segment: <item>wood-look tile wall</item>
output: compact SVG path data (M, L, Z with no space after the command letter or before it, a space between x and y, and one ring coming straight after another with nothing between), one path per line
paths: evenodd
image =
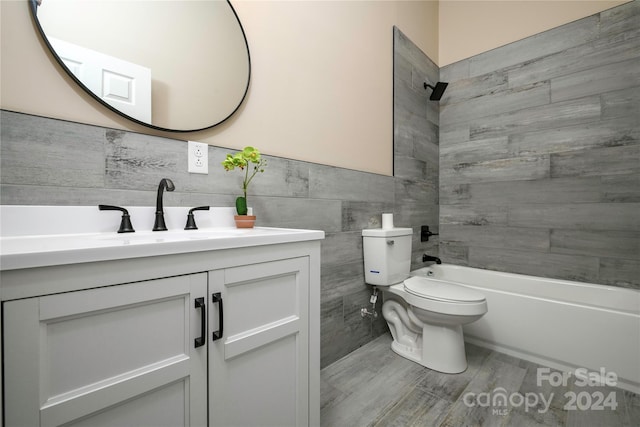
M395 27L394 29L394 178L381 177L345 170L317 166L319 173L332 183L331 191L326 197L342 200L341 232L328 232L323 247L322 294L322 362L324 367L388 330L380 311L381 301L377 303L378 318L374 319L362 319L359 308L368 307L371 288L364 284L361 232L362 228L379 228L382 212L393 212L395 226L413 228L412 267L417 268L422 265L422 253L438 254L438 239L420 243L419 235L420 225L430 225L436 233L438 221L438 104L429 101L422 86L424 79L437 80L439 68ZM364 180L369 183L350 182Z
M396 225L414 227L412 267L419 267L422 252L438 255L438 236L423 244L418 239L419 225L429 224L436 233L440 216L440 256L449 263L626 286L638 286L638 208L640 204L639 158L638 1L623 6L444 68L440 79L438 68L398 30L394 28L394 177L390 177L285 159L269 157L268 171L252 184L250 202L259 216L258 225L321 229L327 233L322 245L322 366L328 365L387 330L381 315L375 320L360 318L360 308L368 305L370 291L363 279L361 228L380 227L380 213L394 212ZM219 165L228 150L209 146L209 175L188 174L185 142L4 111L0 115L0 204L89 205L101 203L154 206L158 180L169 176L176 185L176 191L165 194L165 206L232 206L240 184L240 174L225 173ZM422 82L450 81L441 103L429 101Z
M442 68L441 79L450 83L440 106L440 253L446 262L496 270L635 288L640 288L640 0L626 4Z
M419 225L428 224L437 232L438 212L438 103L429 103L422 87L422 79L437 80L438 68L398 31L394 29L396 78L395 85L395 177L391 177L279 158L269 157L267 171L252 182L249 196L260 226L320 229L325 231L326 237L322 244L321 335L321 364L326 366L383 333L387 328L381 314L375 319L360 317L360 308L369 306L371 288L364 283L361 229L380 228L382 212L393 212L396 226L413 227L413 265L420 266L422 252L437 254L437 240L421 244L418 237ZM165 192L165 206L232 206L240 188L241 175L233 172L225 173L219 163L230 150L209 146L209 175L188 174L187 169L187 150L184 141L98 127L11 112L2 110L0 117L0 204L75 205L113 204L127 206L154 206L158 182L165 177L172 179L176 187L175 192Z
M412 89L410 80L399 79L398 98L406 95L407 101L398 100L398 113L412 119L396 128L398 147L395 157L397 177L391 177L268 156L267 171L252 182L249 196L260 226L320 229L325 231L326 237L322 244L321 335L321 364L326 366L386 331L386 324L380 315L375 319L360 317L360 308L369 306L370 289L364 282L361 232L362 228L380 228L382 212L394 212L396 226L414 227L414 259L417 266L424 251L437 254L437 242L420 243L417 234L421 224L430 224L437 230L438 213L437 206L437 110L429 109L423 93ZM188 174L187 169L187 150L184 141L86 125L6 111L0 111L0 203L34 205L96 205L101 203L128 206L154 206L158 182L165 177L172 179L176 187L175 192L165 192L165 206L233 206L240 189L241 175L233 172L225 173L220 163L230 150L209 146L209 175ZM403 71L410 77L418 72L408 62L402 62ZM402 44L407 54L416 48L407 43ZM432 73L436 66L421 58ZM429 111L431 121L425 120Z

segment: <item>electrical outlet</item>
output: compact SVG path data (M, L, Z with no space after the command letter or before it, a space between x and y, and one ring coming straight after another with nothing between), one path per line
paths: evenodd
M188 141L188 173L208 174L208 145L204 143L201 143L193 141Z

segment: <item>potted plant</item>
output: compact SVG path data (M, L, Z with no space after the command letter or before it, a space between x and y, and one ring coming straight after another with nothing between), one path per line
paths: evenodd
M262 173L266 164L266 160L262 158L258 149L248 146L234 155L228 154L222 164L225 170L228 171L234 170L236 167L245 172L242 187L243 195L236 198L236 209L237 213L234 217L237 228L253 228L256 217L253 215L248 215L247 192L249 185L258 172Z

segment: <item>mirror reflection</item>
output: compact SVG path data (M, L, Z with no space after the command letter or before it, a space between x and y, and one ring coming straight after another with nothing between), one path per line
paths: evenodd
M223 122L237 110L247 93L250 76L250 61L248 47L242 27L229 1L215 0L165 0L157 1L123 0L31 0L31 8L43 37L67 72L95 98L113 110L134 121L156 129L175 131L191 131L205 129Z

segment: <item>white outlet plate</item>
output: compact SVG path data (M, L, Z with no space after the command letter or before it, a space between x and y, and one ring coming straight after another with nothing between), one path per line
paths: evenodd
M188 141L188 173L208 174L208 144L192 141Z

